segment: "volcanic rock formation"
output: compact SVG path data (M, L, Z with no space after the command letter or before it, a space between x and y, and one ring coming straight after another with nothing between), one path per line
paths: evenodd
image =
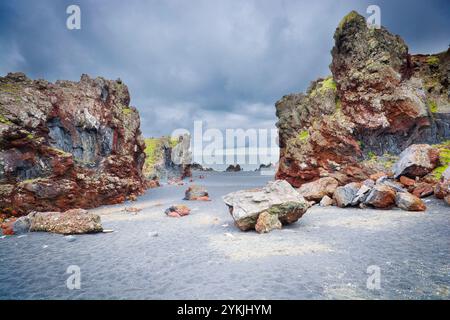
M407 46L399 36L392 35L383 27L377 29L368 27L365 18L355 12L351 12L341 21L334 34L335 45L332 51L331 76L313 82L305 94L291 94L284 97L276 103L280 141L280 158L277 178L286 180L296 187L324 176L335 177L341 184L365 179L371 174L381 170L366 163L374 157L384 157L387 170L399 154L410 145L422 143L428 144L439 143L450 138L450 50L436 55L409 55Z
M145 145L140 130L140 121L138 111L129 105L130 97L127 86L119 80L112 81L101 78L92 79L86 75L82 75L80 82L64 81L48 82L44 80L31 80L22 73L11 73L4 77L0 77L0 211L19 215L34 211L62 211L73 208L90 208L105 204L114 204L143 193L147 185L142 170L145 159L144 149Z

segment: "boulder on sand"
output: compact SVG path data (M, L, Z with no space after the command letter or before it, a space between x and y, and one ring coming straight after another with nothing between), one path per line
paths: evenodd
M439 150L429 145L425 144L415 144L410 146L401 153L398 161L394 164L393 169L394 174L395 178L402 176L406 176L410 178L420 177L424 176L429 173L434 169L435 169L439 162Z
M426 206L422 200L416 196L410 193L406 192L398 192L395 198L395 202L397 206L398 207L404 210L409 211L424 211L426 210Z
M406 187L411 187L415 185L416 181L413 179L411 179L405 176L401 176L399 180L401 184L402 184Z
M336 189L333 195L334 200L336 201L336 205L342 208L351 205L351 204L353 200L356 196L362 184L358 183L350 183L344 186L340 187Z
M260 189L242 190L228 194L223 197L224 202L228 207L237 227L243 231L255 229L259 215L264 212L268 212L269 214L276 215L279 220L282 224L292 223L298 220L306 211L311 205L286 181L280 179L275 181L270 181L265 187ZM261 221L260 225L264 224Z
M306 183L301 186L297 191L308 201L319 201L325 196L332 196L339 184L337 180L331 177L326 177L318 179L312 182Z
M30 220L30 231L39 232L39 231L63 234L74 234L95 233L103 231L101 220L99 215L90 213L86 210L82 209L73 209L63 212L32 212L27 216Z
M196 185L192 185L188 187L188 188L185 192L185 196L184 200L191 200L210 201L209 197L208 192L204 187Z
M388 208L392 206L395 202L395 198L396 194L395 190L390 187L386 185L375 185L371 190L364 202L364 204L372 206L376 208Z
M187 206L183 205L172 205L172 206L165 210L165 214L170 217L174 217L179 218L190 214L190 210Z

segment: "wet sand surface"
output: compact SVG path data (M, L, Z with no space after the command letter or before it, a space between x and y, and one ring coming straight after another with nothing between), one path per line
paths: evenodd
M113 233L75 236L75 241L70 241L62 235L31 233L21 237L15 236L0 239L0 299L328 299L450 299L450 209L443 202L430 198L425 201L429 209L424 213L412 213L399 210L346 209L313 207L296 223L263 235L252 232L241 232L235 226L221 197L229 192L261 186L273 177L250 172L237 173L206 173L206 179L195 179L195 184L206 186L211 196L211 202L182 201L187 186L166 186L150 190L136 201L114 206L102 207L91 211L101 215L104 229L114 229ZM172 204L187 204L192 210L191 215L179 219L166 217L163 211ZM69 276L66 271L70 265L79 266L81 271L81 290L69 290L65 284ZM367 289L368 266L378 266L380 271L380 289ZM122 211L127 207L143 208L135 214Z

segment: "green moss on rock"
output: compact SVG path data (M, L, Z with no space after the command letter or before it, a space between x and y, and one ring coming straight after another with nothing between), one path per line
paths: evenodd
M437 102L433 100L430 100L428 103L430 110L432 113L436 113L438 110Z
M450 140L449 140L439 144L433 146L439 149L439 153L440 159L439 158L440 164L438 167L433 170L432 174L435 178L439 180L441 178L442 174L450 164Z
M309 131L307 130L303 130L298 134L298 138L300 141L304 141L308 139L309 137Z
M133 110L129 107L123 107L122 109L122 113L125 115L129 115L133 113Z
M428 65L433 66L438 66L440 62L439 58L436 56L431 56L429 57L428 57L426 61Z
M355 11L352 11L344 17L340 22L338 26L338 29L341 29L347 24L353 20L357 19L361 16Z

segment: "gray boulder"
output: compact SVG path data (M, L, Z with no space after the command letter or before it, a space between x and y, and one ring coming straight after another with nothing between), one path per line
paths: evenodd
M283 224L293 223L299 219L306 211L311 206L287 181L281 180L271 181L264 187L260 189L242 190L228 194L223 197L224 202L228 207L237 227L243 231L247 230L254 229L258 220L259 215L263 212L267 212L272 215L276 215L279 221ZM270 219L271 222L275 221L275 219Z

